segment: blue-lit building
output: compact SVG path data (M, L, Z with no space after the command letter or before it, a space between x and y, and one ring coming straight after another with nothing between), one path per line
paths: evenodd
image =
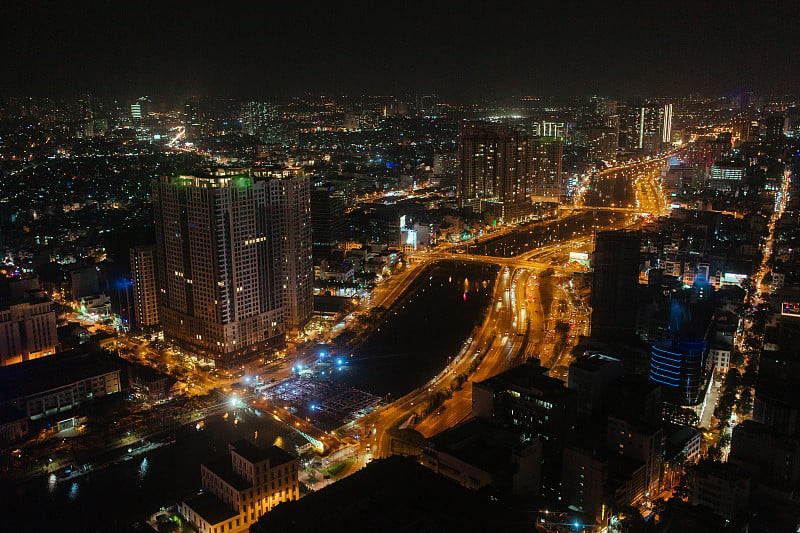
M707 382L706 359L708 347L704 339L699 340L685 341L666 340L654 343L651 350L650 369L650 379L662 385L667 396L676 403L689 406L698 404L702 399L705 386Z

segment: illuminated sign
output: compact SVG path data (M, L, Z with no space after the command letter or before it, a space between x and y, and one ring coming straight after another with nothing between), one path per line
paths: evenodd
M723 285L727 284L731 284L740 285L745 281L746 281L748 276L746 274L724 273L721 281Z
M800 317L800 302L783 302L782 307L782 311L781 313L783 316Z
M584 252L570 252L569 256L570 260L575 261L589 261L589 254Z

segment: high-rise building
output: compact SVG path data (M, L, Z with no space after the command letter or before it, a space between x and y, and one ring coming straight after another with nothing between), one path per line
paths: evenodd
M594 256L594 278L591 297L592 307L592 336L601 339L620 339L635 334L637 309L635 296L638 283L641 234L637 232L619 231L605 231L597 234Z
M155 247L137 247L130 250L131 272L133 287L135 324L139 327L150 327L159 323L155 260Z
M323 181L316 181L310 191L311 227L313 242L314 246L333 246L344 236L344 196L342 191L337 191L332 183Z
M55 353L58 342L56 327L56 319L52 300L42 291L29 291L23 298L7 301L0 305L0 366L4 366L34 359Z
M228 366L239 359L254 355L259 348L283 342L284 329L284 304L282 242L285 236L273 219L274 205L281 203L280 190L274 192L267 181L241 175L178 176L163 177L153 182L153 200L156 235L156 263L160 320L168 337L201 355L213 358Z
M267 179L272 217L272 225L280 230L280 256L283 263L281 270L285 323L288 331L298 331L304 327L313 314L313 285L314 275L312 251L313 247L310 192L310 181L299 167L282 167L284 168L258 169L253 171L253 175L258 178Z
M767 140L777 140L783 138L784 134L785 118L782 114L774 113L764 119L765 129L765 136Z
M145 97L140 98L130 106L131 114L132 119L139 120L146 117L150 111L151 103L149 97Z
M459 146L459 174L458 193L462 206L467 206L478 212L486 211L489 204L500 205L500 217L513 218L509 213L526 215L532 210L531 195L531 144L528 136L512 129L506 124L479 122L471 122L464 125L461 132Z
M531 123L531 131L534 136L551 137L563 140L566 139L567 131L567 127L566 123L562 122L539 121Z
M512 429L520 434L520 442L527 442L537 439L541 439L543 460L542 469L542 481L544 490L552 496L558 496L562 452L567 436L575 427L577 400L575 392L566 388L563 382L547 375L548 371L533 358L524 364L480 382L473 383L472 410L474 416L491 422L497 426Z
M710 168L707 184L708 188L725 192L733 191L742 186L745 176L747 167L746 163L739 161L716 161Z
M541 136L532 138L530 142L531 150L531 200L558 202L562 193L562 178L563 140L558 138Z
M617 128L606 126L594 126L588 128L589 158L592 161L603 161L611 163L616 162L616 153L618 142L618 135Z
M662 113L662 129L661 127L662 135L662 143L667 144L672 143L672 128L673 108L673 104L665 104Z

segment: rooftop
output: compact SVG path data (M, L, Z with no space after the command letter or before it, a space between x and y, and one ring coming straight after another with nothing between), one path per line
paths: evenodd
M236 517L240 514L229 507L220 499L215 495L209 492L205 492L183 502L192 509L207 522L210 524L215 525Z
M319 532L322 516L325 521L325 528L331 531L381 531L386 533L403 532L428 532L457 531L461 533L483 531L508 531L521 530L529 525L528 519L518 518L498 505L410 460L399 456L375 460L365 468L321 490L312 493L300 500L283 503L265 515L250 529L251 533L272 531Z
M548 376L548 369L539 365L538 360L532 359L521 365L506 371L476 384L480 385L489 386L497 390L503 388L536 389L546 394L549 393L566 393L567 390L562 381Z
M271 467L283 464L294 460L295 458L292 454L274 445L266 449L260 448L248 440L242 439L230 443L229 449L235 452L251 463L257 463L268 459Z
M26 397L34 394L68 385L77 381L119 370L121 366L115 357L102 352L91 351L87 345L75 349L36 359L0 368L0 402Z
M241 491L251 488L253 486L250 482L243 478L233 470L230 457L226 456L220 456L203 463L203 465L226 482L236 490Z
M576 368L588 371L592 371L597 370L605 366L615 364L622 364L620 359L599 353L589 353L577 358L569 365L571 369Z
M519 438L514 433L496 428L489 423L480 419L475 418L436 435L430 441L436 450L446 453L491 473L501 472L514 473L516 469L511 458L511 452L520 445Z

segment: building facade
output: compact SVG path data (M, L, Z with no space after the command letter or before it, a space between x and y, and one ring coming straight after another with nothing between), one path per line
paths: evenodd
M248 530L261 517L281 502L299 499L298 464L297 458L275 446L263 451L247 441L241 440L228 445L230 456L216 463L201 465L201 481L206 492L180 504L179 511L200 533L239 533Z
M159 324L155 260L155 247L137 247L130 250L131 272L133 286L134 306L134 317L136 325L140 327L150 327Z
M638 232L610 231L597 233L594 257L594 277L591 298L592 311L591 320L591 336L603 339L611 338L616 339L628 337L635 333L637 308L635 295L638 285L641 236Z
M284 316L281 249L283 236L271 217L272 191L266 180L255 180L248 175L163 177L152 184L156 234L156 268L158 284L159 317L168 337L198 354L229 365L238 359L256 355L258 348L281 343L284 335Z
M0 366L4 366L54 354L58 343L56 328L56 318L52 302L42 291L24 301L0 305Z

